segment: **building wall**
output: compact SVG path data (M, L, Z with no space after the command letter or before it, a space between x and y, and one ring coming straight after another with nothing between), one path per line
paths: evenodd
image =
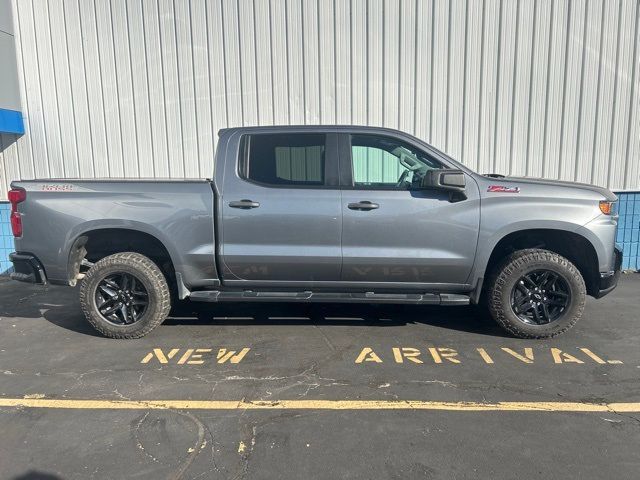
M0 110L5 110L20 111L20 101L17 70L16 65L16 52L14 42L14 28L12 16L12 5L10 0L0 0L0 106Z
M0 200L5 198L10 179L42 177L211 177L217 129L228 126L283 124L366 124L398 128L423 138L478 171L566 179L598 184L616 191L640 190L640 2L636 0L141 0L11 0L19 80L26 135L0 134Z
M0 0L0 136L4 133L24 133L24 127L22 118L16 56L12 14L12 5L10 0ZM2 174L2 168L0 164L0 178L4 178ZM0 189L0 199L2 199L2 193ZM0 155L3 150L0 146Z
M230 0L214 1L126 0L64 1L13 0L15 37L27 135L3 135L0 198L5 198L8 179L39 177L210 177L218 128L241 125L343 123L382 125L412 132L479 171L538 176L590 182L618 190L640 189L640 94L638 34L639 1L635 0Z

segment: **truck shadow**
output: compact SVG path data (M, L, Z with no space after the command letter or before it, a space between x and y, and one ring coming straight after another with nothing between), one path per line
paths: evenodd
M323 326L342 325L380 328L416 324L421 324L475 334L502 337L506 336L493 320L474 306L447 307L412 305L339 304L335 303L320 304L286 303L229 303L211 304L182 301L173 308L170 316L164 323L162 328L178 325L240 325L244 326L293 325L314 325ZM86 321L80 309L77 290L65 287L27 285L16 282L0 282L0 317L18 319L23 318L43 319L57 326L83 335L100 336Z
M174 309L164 325L246 325L250 326L281 325L355 326L379 328L401 326L411 324L421 324L469 333L502 337L506 336L490 317L473 306L444 307L423 305L373 304L346 304L334 303L312 304L288 303L225 303L216 305L183 304Z

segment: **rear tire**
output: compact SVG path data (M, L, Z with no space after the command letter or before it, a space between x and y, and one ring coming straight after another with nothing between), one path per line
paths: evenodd
M143 337L160 324L167 318L171 307L170 289L164 276L158 266L146 256L132 252L124 252L108 256L95 263L86 274L80 286L80 301L82 309L89 323L101 334L110 338L129 339Z
M537 339L554 337L568 330L581 318L586 300L586 287L582 276L576 267L568 259L548 250L538 249L518 250L505 258L496 268L487 285L487 301L490 314L499 325L512 335L521 338Z

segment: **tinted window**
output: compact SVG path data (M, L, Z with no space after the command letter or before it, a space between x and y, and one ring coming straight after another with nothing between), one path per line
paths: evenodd
M260 135L250 135L244 138L245 162L243 173L245 177L255 182L278 186L305 186L324 185L325 159L325 150L326 136L322 134L264 134Z
M393 138L374 135L352 135L351 143L353 182L354 186L365 188L368 187L375 188L379 187L390 188L408 189L413 185L419 185L426 172L431 169L443 168L440 163L432 159L412 146Z

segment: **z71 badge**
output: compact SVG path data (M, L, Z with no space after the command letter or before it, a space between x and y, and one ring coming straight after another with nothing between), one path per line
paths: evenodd
M521 188L517 187L513 187L498 185L490 185L487 190L488 192L497 193L519 193Z

